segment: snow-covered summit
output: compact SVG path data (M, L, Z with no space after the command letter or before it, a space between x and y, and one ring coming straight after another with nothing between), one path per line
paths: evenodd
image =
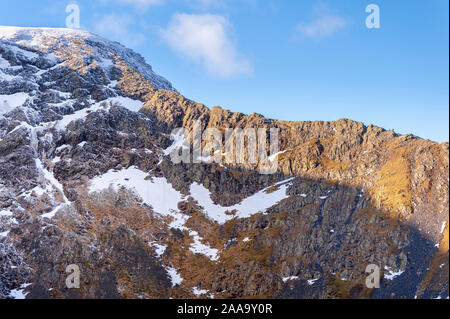
M48 54L58 55L62 51L69 51L82 48L84 54L91 58L96 60L101 67L107 68L113 65L114 61L114 57L118 57L129 65L132 69L141 74L148 80L152 82L155 88L160 89L175 90L169 81L154 72L151 66L147 64L144 58L139 54L117 42L110 41L88 31L62 28L34 28L22 27L0 26L0 46L3 42L6 44L13 44L23 49L29 50L29 55L41 52Z
M41 42L30 43L30 37L35 40L38 41L44 38L76 37L86 39L103 39L90 32L83 30L72 29L62 28L49 28L41 27L43 28L27 27L0 26L0 38L4 40L10 40L20 44L20 40L24 46L39 48L41 48L43 43Z

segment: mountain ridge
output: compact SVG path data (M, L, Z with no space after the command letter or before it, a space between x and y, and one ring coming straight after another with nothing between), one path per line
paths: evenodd
M98 47L95 41L75 36L61 41L49 38L50 49L26 50L31 44L22 36L30 32L46 34L49 30L20 30L17 38L10 29L5 36L0 28L0 100L6 101L0 118L0 297L55 298L242 298L246 297L291 298L448 298L448 143L437 143L349 120L292 122L267 119L258 114L233 113L218 107L210 108L186 98L172 88L170 82L156 75L144 60L114 44ZM171 130L182 127L190 131L199 119L203 128L279 128L278 171L272 175L259 175L258 164L173 164L165 152L175 142L170 139ZM368 290L364 284L366 265L376 263L384 274L381 290ZM65 289L65 266L79 263L83 274L82 290ZM251 204L266 201L270 207Z

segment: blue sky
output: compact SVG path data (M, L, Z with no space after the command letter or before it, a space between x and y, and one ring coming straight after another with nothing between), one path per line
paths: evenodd
M258 112L268 117L286 120L334 120L346 118L380 126L403 134L409 133L440 142L449 141L449 4L447 0L408 1L404 0L290 0L279 1L263 0L124 0L57 1L1 0L0 25L22 26L65 27L66 7L69 3L76 3L80 6L81 28L121 42L141 53L156 72L166 77L185 96L209 106L219 105L227 109L247 113ZM381 22L380 29L367 29L365 7L371 3L379 5Z

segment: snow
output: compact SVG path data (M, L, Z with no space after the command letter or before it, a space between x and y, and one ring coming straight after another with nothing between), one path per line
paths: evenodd
M30 96L26 93L20 92L21 93L17 93L9 95L0 95L0 115L9 112L15 108L23 105L25 102Z
M199 205L203 207L206 216L222 225L229 220L233 219L235 216L239 218L248 218L260 212L264 213L269 208L275 205L285 198L289 197L287 190L291 179L285 181L275 184L279 188L271 193L266 193L271 187L266 188L249 197L244 199L241 203L229 207L225 207L212 203L210 191L203 186L197 183L192 184L190 188L191 196L197 201ZM226 212L231 212L236 211L236 215L227 215Z
M65 130L70 123L79 120L84 120L90 113L95 112L100 110L104 110L103 105L102 107L102 102L95 104L89 108L85 108L75 112L74 113L69 115L63 116L62 120L61 120L54 122L56 128L60 130ZM108 103L106 107L109 107Z
M117 80L113 80L113 82L112 80L108 86L108 88L111 88L112 89L116 87L118 83L118 82Z
M91 180L89 192L97 192L111 187L117 191L120 187L124 187L133 191L142 199L143 203L153 207L153 210L163 216L172 217L169 227L182 230L187 230L194 241L190 247L190 251L196 254L203 254L213 261L217 261L219 251L210 247L202 242L202 239L197 232L188 229L185 224L190 217L179 212L178 207L178 203L186 199L181 193L177 191L169 184L165 178L160 178L154 177L150 180L146 180L148 174L135 167L132 167L118 171L111 170L106 173Z
M213 158L210 156L199 156L201 157L197 157L197 161L203 162L206 163L210 163Z
M34 59L39 56L35 53L15 47L14 45L19 45L27 49L36 50L49 53L45 57L50 61L56 62L55 56L53 52L65 47L72 47L73 41L88 40L88 44L92 49L92 56L102 69L110 69L112 62L112 57L116 56L127 63L132 69L141 74L154 85L155 89L162 89L175 91L170 82L155 73L150 65L147 64L142 56L116 42L109 41L87 31L61 28L29 28L0 26L0 39L5 40L12 44L16 53L24 56L28 59Z
M305 194L300 194L301 197L306 198L308 196Z
M177 270L172 267L166 267L166 271L167 271L171 279L172 283L172 287L174 287L181 284L183 280L183 279L177 272Z
M149 245L154 248L155 248L155 252L157 255L157 257L161 257L164 253L167 248L167 246L166 245L162 245L155 242L153 242Z
M173 211L178 211L178 203L183 200L183 195L172 187L165 178L161 178L153 177L152 180L146 180L148 174L140 170L136 167L131 167L119 171L111 170L106 173L91 180L90 192L96 192L104 190L111 186L113 189L117 190L122 187L132 190L142 199L143 203L147 204L153 207L154 211L166 216L171 216Z
M38 59L39 55L33 52L27 51L29 50L24 50L16 46L11 45L10 47L8 44L9 49L17 56L17 55L25 57L28 61L33 61L37 59Z
M103 69L108 69L114 66L114 62L110 59L102 58L100 58L98 62L97 62L99 66Z
M41 196L47 191L40 186L37 186L30 191L26 193L26 197L30 196L32 192L36 193L37 196Z
M52 161L53 164L55 164L61 161L61 157L60 156L56 156Z
M56 91L57 94L61 97L66 99L70 99L72 97L72 93L68 92L66 92Z
M189 248L192 253L197 254L203 254L213 261L219 260L219 250L211 247L203 242L203 240L196 231L191 230L185 226L189 216L181 213L178 209L178 203L183 201L187 198L178 191L173 188L164 177L156 177L148 178L148 174L135 167L130 168L119 170L111 170L104 174L96 177L91 180L89 188L89 193L98 192L110 188L117 190L124 187L132 191L141 198L142 202L152 207L154 211L165 217L170 217L171 221L169 227L184 231L188 231L193 240ZM249 217L261 211L264 212L269 208L288 196L286 193L289 183L292 179L284 181L274 185L279 188L271 193L267 193L267 188L245 199L239 204L229 207L223 207L212 202L209 191L201 185L195 183L191 185L190 191L192 198L198 202L204 208L204 212L206 216L220 223L223 223L234 217L226 214L227 211L236 210L238 217L243 218ZM162 254L166 249L153 244Z
M47 218L51 219L55 216L59 209L63 207L71 204L65 195L63 186L54 176L50 171L43 167L43 165L40 159L35 159L36 167L41 171L43 175L46 180L46 188L44 189L39 186L33 189L39 196L43 195L46 191L53 198L53 194L52 190L55 189L62 195L63 199L63 203L60 203L55 207L49 213L45 213L40 216L42 218Z
M170 155L172 152L177 150L182 147L185 148L187 148L188 147L184 144L185 138L184 134L180 133L182 132L180 131L176 133L178 134L173 134L171 135L171 139L174 141L171 146L170 146L164 150L163 149L163 154L166 156Z
M69 202L64 193L62 184L57 180L51 172L44 168L42 163L40 159L35 159L36 167L40 170L41 170L45 178L49 183L50 181L50 185L57 189L61 194L63 197L64 202L67 203ZM51 190L48 188L47 186L47 190Z
M0 217L9 217L13 216L13 213L11 211L7 210L4 210L0 211Z
M285 283L289 281L297 280L299 277L297 276L288 276L290 277L286 277L282 278L283 282L285 282Z
M9 229L8 231L2 232L0 234L0 238L7 237L10 231Z
M313 285L317 280L319 280L319 278L317 278L317 279L307 280L309 286Z
M220 252L216 249L211 248L205 244L201 243L201 237L199 237L198 233L194 231L190 231L190 237L191 235L194 239L194 243L190 246L189 250L195 254L202 254L206 256L211 260L213 261L217 261L219 259L218 252Z
M14 218L12 218L13 214L11 211L7 210L1 210L0 213L0 218L3 217L8 217L8 221L9 220L7 224L11 225L12 224L17 224L17 220ZM10 230L5 231L0 233L0 238L3 238L8 236L10 232Z
M26 283L28 284L22 284L20 287L20 289L15 289L11 290L9 297L11 297L14 299L25 299L28 293L24 293L24 291L27 287L31 285L31 283Z
M444 231L446 226L446 221L444 221L441 227L441 229L440 233L443 234Z
M197 287L193 287L192 290L193 290L193 294L197 296L197 297L208 293L210 291L206 290L202 290Z
M102 110L108 111L110 106L117 104L134 112L139 111L142 107L144 103L140 101L124 97L113 97L96 103L89 107L77 111L72 114L64 116L61 120L54 122L55 127L60 130L65 130L70 123L76 121L81 120L85 120L88 115L94 112Z
M7 68L11 66L9 62L6 60L0 55L0 69Z
M392 280L401 275L405 272L401 270L397 271L399 272L392 271L390 267L386 266L383 268L389 272L388 274L384 274L384 278L388 280Z
M112 98L111 98L106 101L110 101L114 106L114 104L118 104L127 109L134 112L137 112L141 110L144 104L144 102L138 100L134 100L130 98L120 96Z
M81 148L82 148L88 143L85 141L82 142L77 145L77 146Z
M320 199L324 200L328 198L328 196L323 196L319 197Z
M248 242L250 239L247 237L246 236L243 240L243 242Z
M66 204L62 204L57 206L54 209L48 213L45 213L40 216L42 218L47 218L52 219L56 214L59 210L60 209L65 206L66 206Z
M268 157L268 159L271 163L272 162L280 155L285 153L287 151L282 151L277 153L276 153Z
M65 145L61 145L60 147L56 148L56 152L58 153L67 148L70 148L71 146L67 144L63 144Z
M18 76L14 76L9 74L4 73L0 68L0 81L14 81L18 79L19 78Z

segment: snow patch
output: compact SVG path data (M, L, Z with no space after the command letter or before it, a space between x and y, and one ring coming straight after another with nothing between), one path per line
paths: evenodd
M189 250L195 254L202 254L206 256L211 260L216 262L219 258L218 253L219 251L210 247L206 245L201 242L201 238L198 234L198 233L194 231L190 231L190 237L191 235L194 239L194 243L192 243L189 249Z
M61 120L53 122L55 127L60 130L65 130L70 123L76 121L81 120L85 120L90 113L96 112L101 110L108 111L111 105L118 105L128 109L134 112L136 112L140 110L144 104L143 102L125 97L118 96L104 100L94 104L91 106L77 111L72 114L64 116Z
M61 157L60 156L56 156L52 161L53 164L55 164L61 161Z
M282 278L283 282L286 283L286 282L296 280L300 278L297 276L288 276L290 277L286 277Z
M7 237L10 231L9 229L8 231L2 232L0 234L0 238L2 238Z
M65 145L61 145L60 147L56 148L56 152L58 153L67 148L70 148L71 146L67 144L63 144Z
M0 95L0 115L4 114L9 112L17 107L22 106L25 102L30 96L26 93L20 92L21 93L17 93L9 95Z
M167 182L166 178L160 178L154 177L150 180L146 180L148 174L140 170L136 167L132 167L118 171L112 169L106 173L91 180L91 185L88 192L98 192L111 187L116 190L122 187L132 190L141 198L144 203L153 207L154 211L166 216L173 216L172 212L178 210L178 203L183 200L183 195L177 191Z
M210 291L206 290L202 290L197 287L193 287L192 290L194 295L196 295L198 297L202 295L206 294Z
M400 270L396 272L391 270L391 268L387 266L386 266L383 268L389 272L388 274L384 274L384 278L391 281L397 277L403 274L405 272L401 270Z
M151 242L153 243L150 243L150 246L154 248L158 258L160 258L164 253L167 248L167 246L166 245L162 245L155 242Z
M278 189L270 193L267 192L272 186L266 188L249 197L245 198L241 203L229 207L225 207L215 204L211 199L211 192L202 185L195 183L191 185L190 190L191 195L198 203L202 207L204 212L207 217L221 224L223 224L234 217L243 218L248 218L260 212L264 213L269 208L275 205L285 198L289 197L287 191L289 184L292 179L290 179L274 184ZM227 212L232 212L235 211L234 215L227 214Z
M9 297L13 298L14 299L25 299L28 293L24 293L24 291L27 287L31 285L31 283L26 283L28 284L22 284L20 287L20 289L14 289L10 291Z
M309 286L313 285L317 280L319 280L319 278L317 278L317 279L307 280Z
M85 141L82 142L77 145L77 146L81 148L82 148L88 143Z
M138 100L134 100L130 98L120 96L116 96L118 97L111 98L106 101L110 101L114 106L114 104L118 104L123 107L126 108L131 111L136 112L140 111L142 108L144 104L143 102Z
M173 218L168 227L189 231L190 236L192 236L194 241L190 246L190 250L195 254L202 254L214 261L218 260L218 250L214 249L203 243L201 238L198 233L189 229L185 225L190 216L182 214L178 210L178 203L184 200L184 196L170 185L165 178L160 178L154 177L151 179L146 179L149 175L135 167L132 167L118 171L111 170L106 173L91 180L91 184L89 188L89 192L97 192L111 187L116 190L122 187L132 190L142 199L143 203L153 207L154 211L164 216Z
M172 287L174 287L181 284L183 280L183 279L177 272L177 270L172 267L166 267L166 271L167 271L171 279L172 283Z
M268 159L271 163L272 162L280 155L285 153L287 151L282 151L277 153L276 153L268 157Z
M11 66L9 62L1 56L0 57L0 69L9 68Z
M444 231L446 226L446 221L444 221L441 227L441 229L440 233L443 234Z
M9 217L13 216L13 213L11 211L7 210L4 210L0 211L0 217Z
M180 148L189 148L184 144L185 138L186 137L181 132L181 131L176 134L172 134L170 138L174 141L171 146L170 146L164 150L163 149L163 154L166 156L170 155L173 151L177 151Z
M35 161L37 169L41 170L45 178L49 183L50 181L50 185L57 189L61 194L63 197L64 202L67 203L69 202L64 193L62 184L57 180L51 172L44 168L42 163L40 159L36 159ZM47 186L47 190L51 190L48 188Z

